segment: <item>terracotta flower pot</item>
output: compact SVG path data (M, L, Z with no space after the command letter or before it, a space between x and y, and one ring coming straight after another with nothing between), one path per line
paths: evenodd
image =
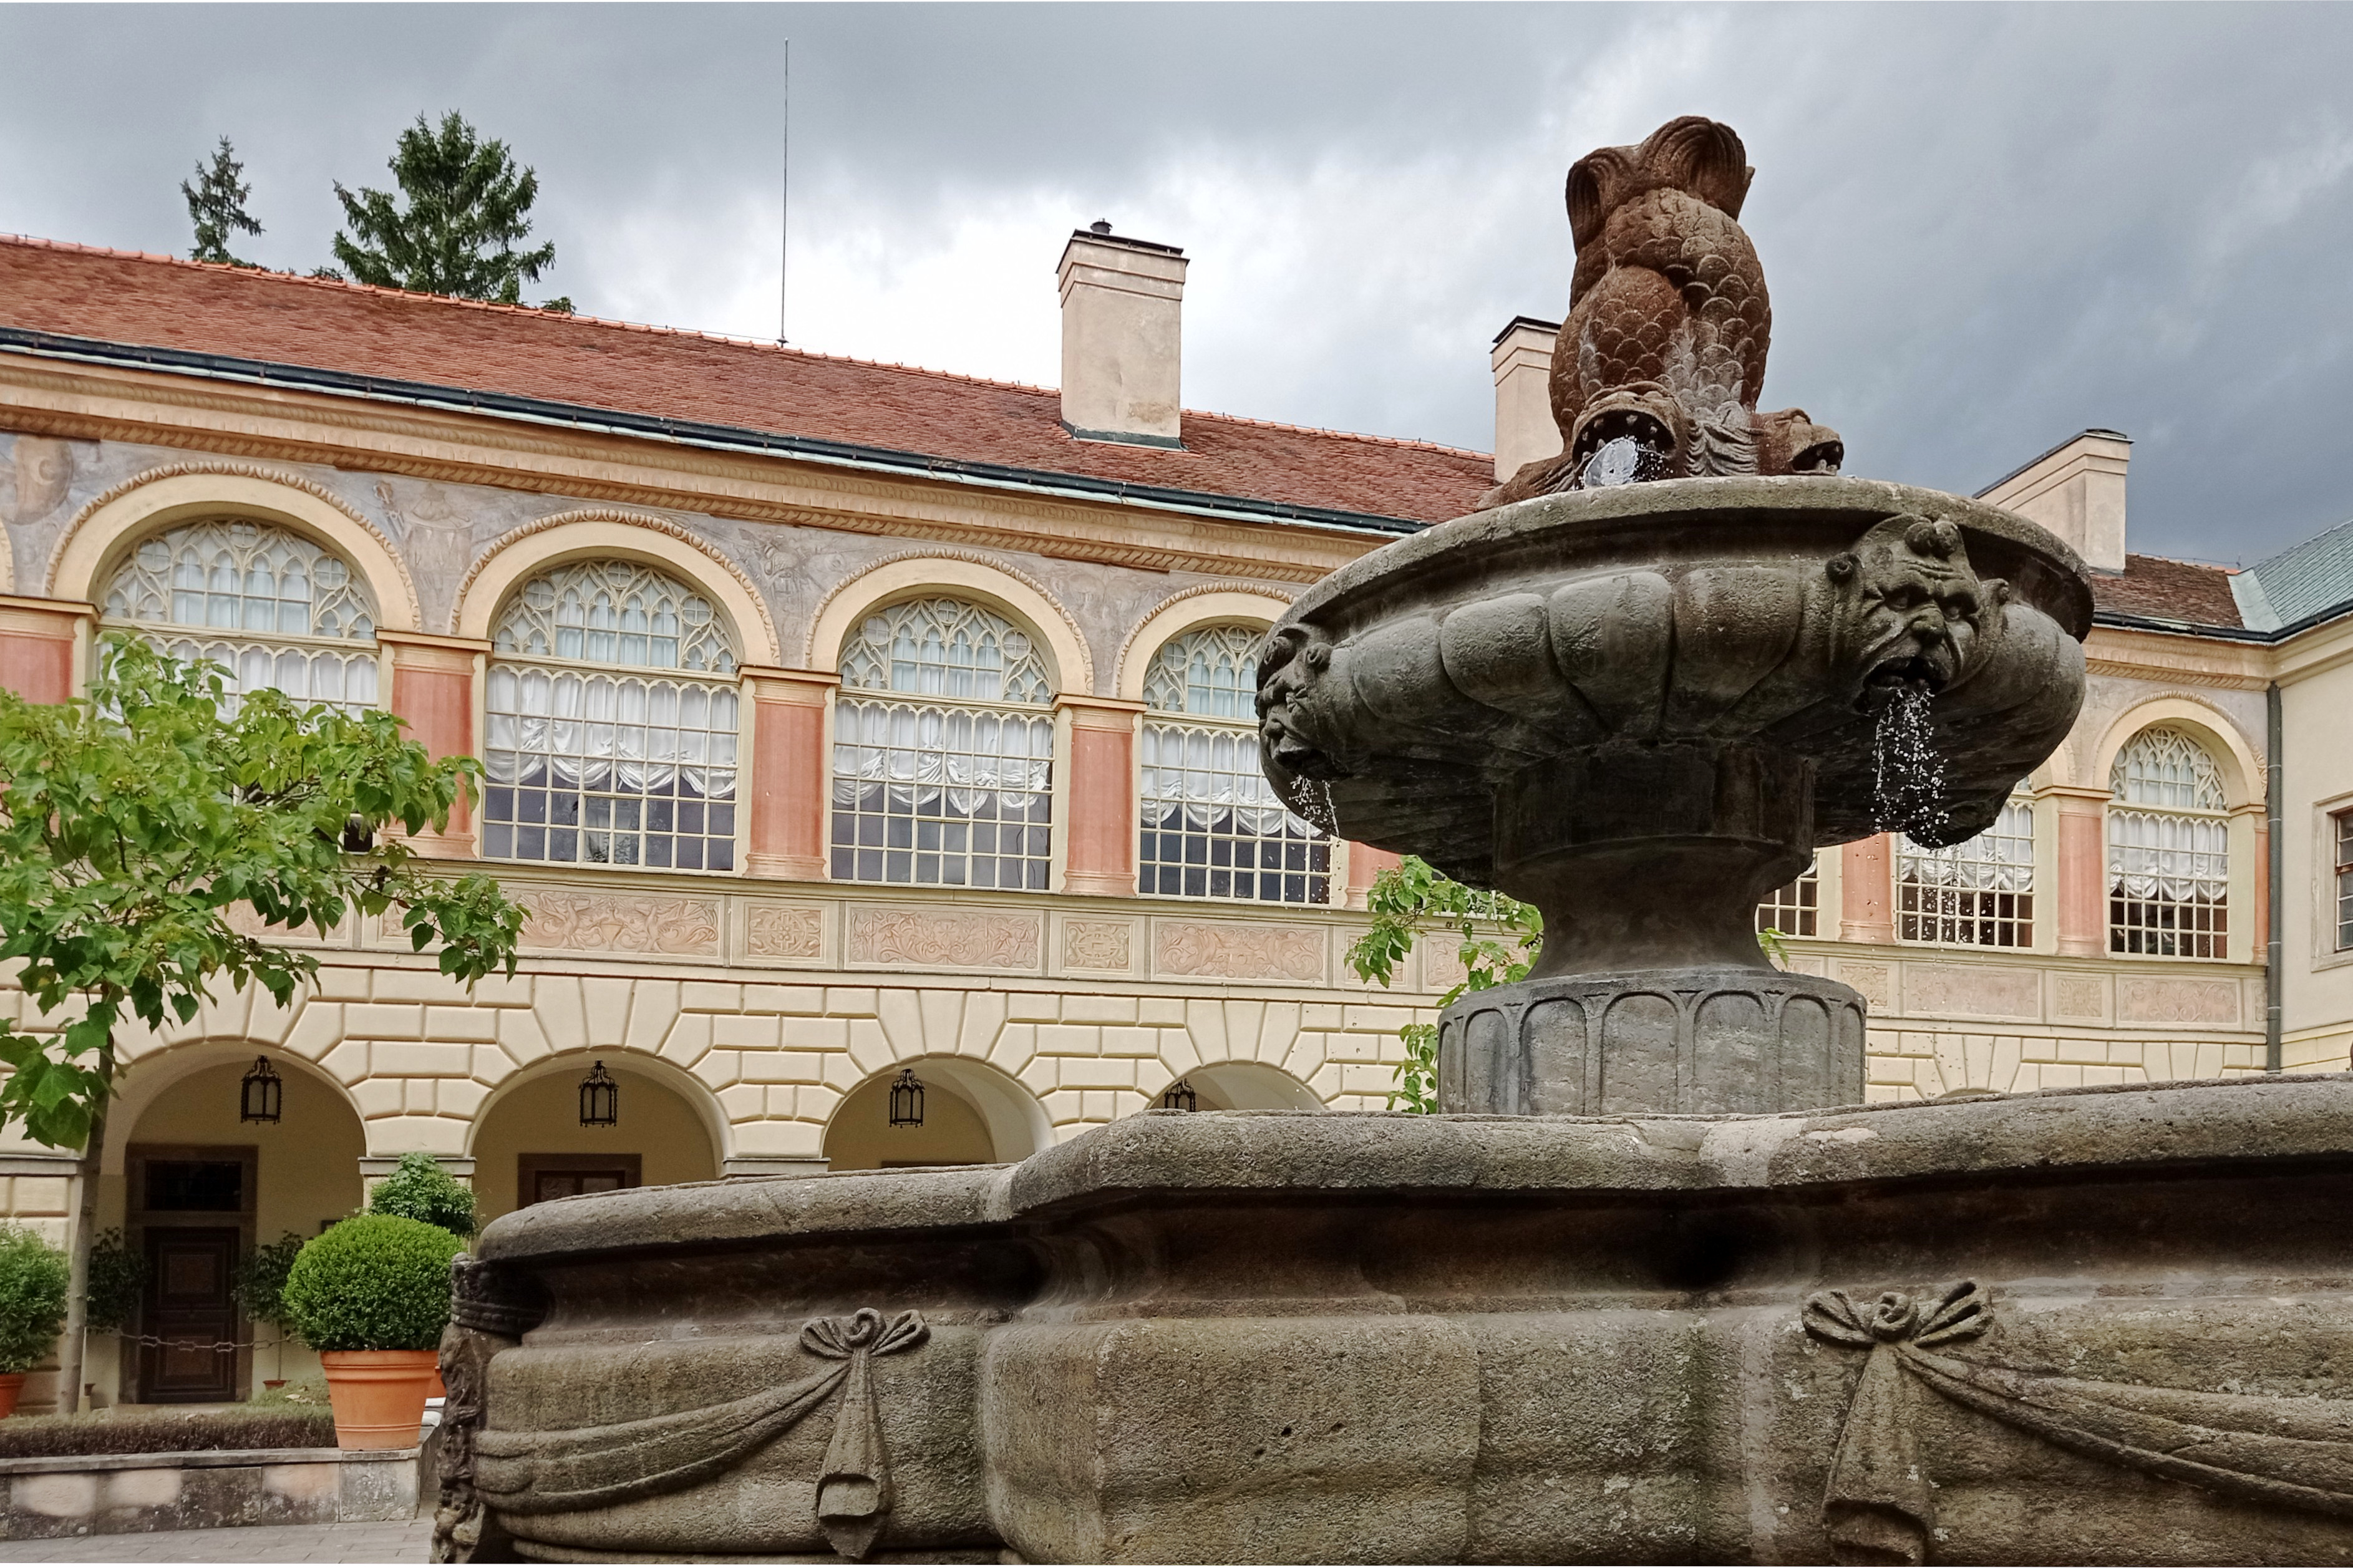
M448 1391L437 1363L433 1375L432 1383L427 1394L428 1398L447 1398Z
M27 1375L22 1373L0 1373L0 1419L14 1414Z
M341 1449L407 1448L419 1444L425 1405L438 1375L438 1354L432 1351L357 1351L321 1352Z

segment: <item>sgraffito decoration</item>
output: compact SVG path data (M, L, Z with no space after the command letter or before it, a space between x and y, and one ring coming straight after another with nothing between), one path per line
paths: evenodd
M1962 1406L2074 1452L2240 1500L2340 1516L2353 1516L2353 1401L2216 1393L2071 1378L1937 1352L1983 1335L1994 1321L1988 1294L1971 1280L1919 1295L1890 1290L1873 1301L1857 1301L1841 1290L1816 1292L1803 1303L1803 1327L1818 1340L1869 1353L1845 1416L1824 1500L1824 1524L1838 1562L1924 1563L1936 1535L1935 1481L1921 1461L1912 1414L1915 1383Z
M521 1517L592 1510L681 1490L724 1473L843 1392L816 1489L817 1523L838 1553L855 1560L871 1552L891 1510L892 1496L887 1454L870 1372L872 1358L911 1352L924 1342L930 1331L919 1313L908 1311L888 1320L873 1309L862 1309L851 1316L813 1319L801 1331L801 1349L830 1364L807 1378L716 1405L609 1426L554 1431L482 1430L473 1436L475 1486L493 1516Z

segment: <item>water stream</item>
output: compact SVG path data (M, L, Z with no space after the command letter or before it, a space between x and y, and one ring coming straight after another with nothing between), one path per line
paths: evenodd
M1901 830L1918 837L1930 836L1947 822L1948 814L1942 804L1946 792L1945 764L1933 744L1931 691L1925 682L1905 682L1877 714L1873 744L1874 780L1873 808L1877 825L1883 830Z

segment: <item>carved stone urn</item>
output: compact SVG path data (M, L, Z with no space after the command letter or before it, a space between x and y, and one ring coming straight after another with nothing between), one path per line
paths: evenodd
M1815 850L1900 825L1929 845L1960 842L1989 826L2015 783L2060 742L2080 708L2091 600L2083 564L2062 542L2026 520L1953 495L1841 476L1688 479L1574 490L1518 502L1437 526L1366 556L1315 585L1272 630L1260 667L1262 766L1293 808L1353 840L1420 856L1451 877L1537 904L1546 922L1539 958L1527 980L1466 996L1441 1017L1439 1102L1446 1111L1508 1113L1768 1112L1857 1102L1862 1096L1863 1001L1842 984L1771 967L1754 934L1757 901L1805 869ZM1943 783L1907 822L1888 822L1883 723L1903 694L1925 700Z

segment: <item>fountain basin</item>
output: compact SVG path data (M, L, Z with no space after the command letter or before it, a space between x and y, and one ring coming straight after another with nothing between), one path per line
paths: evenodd
M2120 1563L2337 1561L2353 1547L2353 1079L2334 1076L2076 1091L1764 1117L1565 1118L1149 1112L1089 1132L1017 1166L755 1180L566 1198L493 1223L445 1353L462 1455L471 1442L482 1487L445 1497L445 1537L470 1519L475 1557L586 1562L679 1556L901 1560L1520 1562L1879 1561Z
M2015 515L1942 492L1833 475L1671 479L1544 496L1443 523L1358 559L1309 590L1271 631L1259 669L1262 766L1292 808L1354 840L1421 857L1456 879L1537 904L1545 917L1544 945L1524 991L1459 1005L1442 1026L1440 1106L1452 1111L1541 1103L1562 1110L1773 1111L1859 1100L1862 1057L1817 1026L1822 1011L1860 1021L1862 999L1827 981L1793 1014L1755 999L1769 971L1754 934L1756 903L1805 869L1816 849L1898 826L1929 846L1960 843L1990 825L2017 782L2061 742L2082 704L2091 598L2084 565L2055 536ZM1521 1017L1574 993L1622 1091L1546 1079L1543 1039L1478 1028L1472 1016ZM1883 714L1919 706L1942 778L1906 781L1903 816L1891 818ZM1663 1034L1646 995L1674 991L1683 1024ZM1452 1099L1448 1083L1521 1084L1498 1099ZM1757 1051L1792 1060L1760 1071L1747 1058ZM1487 1059L1446 1065L1466 1048Z

